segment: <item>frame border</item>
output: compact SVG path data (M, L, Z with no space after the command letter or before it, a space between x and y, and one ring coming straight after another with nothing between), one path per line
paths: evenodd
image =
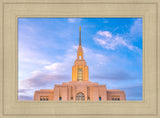
M45 4L42 2L20 2L16 3L4 2L2 6L3 10L2 17L3 18L2 21L2 41L3 49L2 54L3 60L2 64L3 64L2 68L3 67L2 71L3 69L3 81L2 88L3 90L2 97L3 109L4 107L4 96L3 98L4 94L4 39L3 41L4 37L4 5L7 4ZM156 74L156 84L157 82L156 89L157 87L156 92L157 99L156 104L157 102L156 108L157 106L156 110L156 114L149 114L152 116L158 116L158 26L156 26L156 32L157 30L156 37L157 35L156 42L156 56L157 60L156 58L157 63L156 70L157 71ZM91 115L102 116L110 115L119 116L126 116L130 115L139 116L147 116L144 114L78 114L78 115L83 116L93 116ZM156 22L158 25L158 3L156 2L152 3L154 2L148 3L150 2L146 3L114 3L102 2L98 2L100 4L155 4L156 6L156 12L157 10L156 18L157 18ZM71 3L68 2L64 3L66 2L61 3L61 2L50 3L50 2L48 3L44 3L47 4L97 4L97 2L69 2ZM24 116L22 115L31 116L44 116L48 115L51 116L48 114L4 114L4 108L3 110L3 115L6 116L10 115L19 116ZM54 114L55 117L56 116L78 116L74 114ZM73 15L70 16L73 17ZM143 21L145 19L144 17ZM144 96L144 91L143 94ZM53 117L53 114L51 114L52 115ZM149 115L148 113L147 115ZM68 18L68 15L67 16ZM144 21L143 22L144 24ZM144 80L143 81L144 83Z

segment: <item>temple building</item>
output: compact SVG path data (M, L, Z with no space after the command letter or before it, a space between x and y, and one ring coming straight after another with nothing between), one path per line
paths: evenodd
M34 96L34 100L39 101L74 101L78 100L93 101L99 101L114 100L118 101L122 100L126 100L125 93L126 92L116 89L108 89L107 90L106 85L99 85L98 83L89 81L89 69L84 58L83 53L83 49L81 43L81 28L80 26L79 33L79 46L77 52L77 58L75 61L73 66L72 67L72 81L68 82L65 82L60 85L56 85L55 84L54 89L40 89L39 91L35 91Z

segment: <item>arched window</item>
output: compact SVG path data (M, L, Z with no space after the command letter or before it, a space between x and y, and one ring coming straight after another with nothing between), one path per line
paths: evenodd
M62 97L59 97L59 101L63 100L62 99Z
M101 101L101 97L99 97L99 101Z
M76 100L85 100L85 96L84 93L80 92L76 94Z

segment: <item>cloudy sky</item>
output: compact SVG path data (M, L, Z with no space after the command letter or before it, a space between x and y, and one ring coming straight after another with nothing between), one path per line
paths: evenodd
M18 21L18 88L18 100L33 100L34 92L35 90L44 89L53 89L55 84L62 84L62 82L67 82L71 81L72 77L72 67L76 58L76 54L78 46L79 32L79 28L81 25L82 33L82 44L84 52L84 57L89 67L89 80L93 82L97 82L100 84L106 84L107 89L119 89L125 91L127 100L143 100L142 93L142 36L142 18L19 18Z

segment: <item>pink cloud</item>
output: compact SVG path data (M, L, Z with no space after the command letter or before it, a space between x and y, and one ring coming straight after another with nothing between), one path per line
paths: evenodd
M70 75L57 75L51 74L41 73L37 73L35 74L31 77L27 79L21 80L20 79L19 87L22 88L20 87L25 88L38 88L45 87L43 88L47 87L51 84L53 84L59 81L68 81L71 77L68 76Z

